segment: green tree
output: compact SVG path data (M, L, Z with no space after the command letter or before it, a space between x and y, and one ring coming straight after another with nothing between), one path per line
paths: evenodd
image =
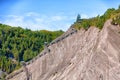
M81 17L79 13L77 16L76 22L80 23L81 21Z
M118 9L120 9L120 5L119 4Z
M54 39L61 35L61 34L65 32L61 31L51 31L43 30L37 31L33 31L29 29L23 29L19 27L12 27L7 25L1 24L0 25L0 69L2 69L4 71L9 72L7 73L14 71L14 70L19 68L20 66L20 61L25 60L23 61L28 61L30 60L37 55L44 49L43 46L45 41L50 42Z

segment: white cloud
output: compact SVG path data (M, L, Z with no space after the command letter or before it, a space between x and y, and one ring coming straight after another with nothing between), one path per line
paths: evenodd
M53 21L57 21L66 20L66 16L52 16L51 19Z
M29 12L25 14L27 15L25 16L39 16L40 14L33 12Z
M28 28L32 30L39 30L43 29L52 30L58 30L62 29L63 30L67 30L74 21L75 17L73 16L58 15L53 16L41 15L37 13L30 12L22 15L17 16L19 15L9 15L6 17L4 17L4 21L3 19L2 23L7 24L13 26L20 26L24 28Z
M68 15L66 16L65 14L49 15L43 15L33 12L28 12L30 13L26 13L21 15L9 15L5 17L3 16L1 16L5 18L3 19L1 19L0 22L1 23L7 24L13 26L19 26L23 28L28 28L32 30L40 30L44 29L49 30L59 30L61 29L65 31L69 28L71 24L73 24L76 19L77 15ZM80 14L81 16L81 18L89 18L94 16L98 16L95 14L88 14L90 15L84 14Z
M81 14L81 18L89 18L88 15L85 14Z
M39 18L35 18L35 21L38 22L43 22L44 20Z

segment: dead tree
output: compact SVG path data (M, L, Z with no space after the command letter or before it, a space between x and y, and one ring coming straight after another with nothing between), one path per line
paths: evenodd
M50 49L48 47L48 43L46 42L44 42L44 49L46 52L50 52Z
M31 80L31 74L29 72L27 66L26 68L26 63L23 61L22 60L21 64L23 68L24 73L25 71L26 76L26 80Z

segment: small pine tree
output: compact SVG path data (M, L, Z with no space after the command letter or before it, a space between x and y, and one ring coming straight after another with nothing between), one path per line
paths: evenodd
M120 9L120 5L119 4L118 9Z
M77 16L76 22L81 22L81 17L79 13Z

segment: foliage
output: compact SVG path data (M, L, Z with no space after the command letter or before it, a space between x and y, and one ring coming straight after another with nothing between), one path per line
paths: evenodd
M81 17L79 13L77 16L76 22L80 23L81 21Z
M114 14L116 15L112 16L112 24L115 25L120 25L120 8L118 8L118 9L114 11Z
M50 42L54 39L61 35L64 32L60 30L58 31L49 31L45 30L37 31L32 31L28 29L23 29L19 27L12 27L7 25L1 24L0 25L0 69L2 69L2 71L6 71L8 73L12 72L14 70L19 68L20 66L20 61L28 61L30 60L41 52L43 49L44 42Z
M79 22L76 20L77 21L73 24L74 28L78 29L85 28L83 29L87 29L91 26L94 26L100 29L102 29L104 25L104 24L108 19L112 19L112 24L119 24L120 26L120 7L119 5L118 9L114 9L114 8L107 9L107 10L103 15L99 16L99 15L96 17L91 18L87 19L81 19L81 22ZM77 18L78 20L78 15Z

